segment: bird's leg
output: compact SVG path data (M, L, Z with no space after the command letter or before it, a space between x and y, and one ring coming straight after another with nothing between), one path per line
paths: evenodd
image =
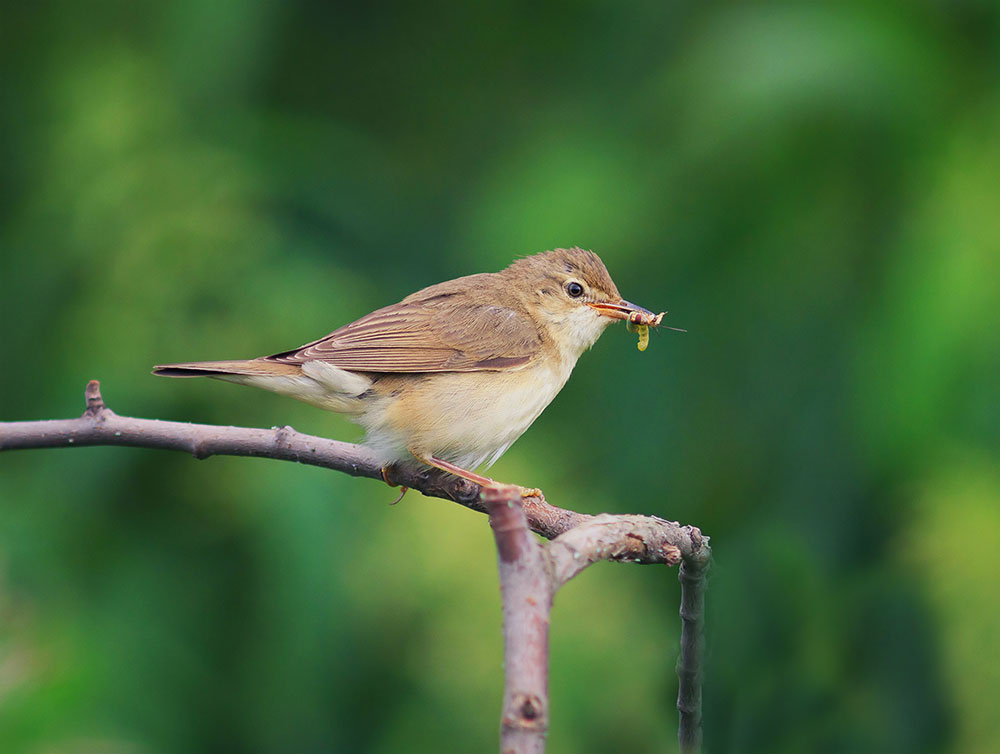
M432 455L430 456L415 456L421 462L460 477L484 487L492 487L505 486L492 479L464 469L456 465Z
M391 466L383 466L380 470L381 475L386 484L391 487L400 486L395 482L391 480L390 473ZM402 486L400 493L396 499L389 504L394 505L402 500L409 488L406 486Z
M420 462L460 477L483 487L495 489L509 486L492 479L467 470L449 462L431 455L423 455L410 449L411 454ZM516 485L512 485L517 487L522 498L533 497L544 497L540 489L534 488L527 488Z

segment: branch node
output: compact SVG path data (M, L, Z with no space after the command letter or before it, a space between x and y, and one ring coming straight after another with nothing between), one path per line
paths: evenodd
M704 539L701 531L698 527L690 526L689 528L690 532L690 536L694 549L700 550L703 544Z
M203 460L211 456L212 454L211 450L206 448L205 443L200 439L194 439L191 444L191 455L198 460Z
M538 695L522 693L514 693L509 714L505 715L503 723L506 727L524 730L547 730L547 718L543 701Z
M100 391L100 384L98 380L90 380L87 385L85 392L86 408L83 415L94 418L99 418L106 409L106 407Z
M280 427L273 427L274 435L274 446L285 451L292 451L292 457L297 462L301 462L301 454L295 451L294 445L298 434L294 428L288 425L284 425Z

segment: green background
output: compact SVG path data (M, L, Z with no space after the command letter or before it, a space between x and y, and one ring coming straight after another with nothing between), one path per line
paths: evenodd
M0 419L78 416L87 379L100 379L110 408L131 416L255 426L290 424L304 432L357 440L353 424L294 401L218 382L152 378L153 363L257 356L296 346L424 286L459 275L501 269L517 256L576 243L601 254L625 297L667 315L689 333L656 332L645 354L621 325L606 332L547 412L493 469L499 479L543 488L554 503L582 511L643 512L698 525L712 537L716 558L709 595L705 746L713 752L1000 752L1000 335L1000 7L990 0L815 4L641 2L321 4L288 0L4 3L0 24ZM502 681L499 606L492 539L484 516L412 493L397 507L383 484L286 463L119 448L0 453L0 751L13 753L308 752L494 752ZM599 564L560 592L552 619L552 753L674 751L678 588L675 569Z

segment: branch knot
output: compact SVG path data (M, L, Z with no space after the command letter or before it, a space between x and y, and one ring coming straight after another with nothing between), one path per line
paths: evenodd
M547 717L543 700L537 695L520 692L513 695L508 714L504 716L503 724L507 727L525 730L545 730L548 724Z
M101 394L99 381L95 380L90 380L87 385L85 391L86 407L84 415L91 418L100 419L102 415L107 409Z

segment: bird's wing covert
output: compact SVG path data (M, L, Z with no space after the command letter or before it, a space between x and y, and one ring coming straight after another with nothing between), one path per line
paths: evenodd
M535 357L541 346L541 338L528 317L504 306L481 304L459 304L452 293L416 299L412 297L374 312L337 330L325 337L296 349L265 358L273 361L298 364L313 360L322 360L347 370L380 373L456 372L511 369L526 365Z

